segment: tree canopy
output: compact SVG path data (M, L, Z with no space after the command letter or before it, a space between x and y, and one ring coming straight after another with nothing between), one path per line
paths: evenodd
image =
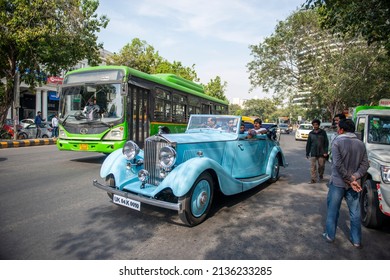
M283 99L292 100L293 98L307 108L305 118L330 118L345 107L351 107L359 105L372 103L377 104L378 100L388 94L389 84L388 78L389 74L389 63L386 59L384 51L373 46L367 46L361 37L339 37L326 30L321 30L319 16L316 10L302 10L295 12L284 21L279 22L273 34L257 45L250 46L251 52L254 58L247 66L250 74L250 80L253 87L262 87L266 90L273 89L276 95Z
M14 79L18 70L21 80L32 87L45 81L45 77L49 74L54 75L73 66L82 59L87 59L91 65L96 64L99 60L99 50L102 46L97 43L97 33L101 28L105 28L109 20L106 16L99 16L95 13L100 3L96 0L36 0L32 1L22 0L0 0L0 78L6 81L5 84L1 83L0 118L0 123L4 122L8 110L14 99Z
M390 56L390 0L307 0L305 6L318 9L322 27L330 30L335 33L342 34L349 36L361 35L370 45L374 43L384 46Z
M196 72L194 63L191 67L186 67L179 61L170 62L166 59L160 56L158 52L154 48L145 41L135 37L131 42L125 45L118 54L112 55L108 60L108 64L119 65L124 65L149 74L167 73L174 74L188 80L195 82L200 82ZM227 100L225 94L227 83L222 81L218 75L215 79L211 79L206 85L203 85L206 94L223 100Z

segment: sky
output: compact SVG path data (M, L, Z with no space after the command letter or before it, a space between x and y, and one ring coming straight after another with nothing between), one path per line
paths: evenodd
M117 53L135 38L145 41L155 49L164 58L171 62L176 61L180 62L186 67L194 67L201 83L206 84L218 76L227 84L225 95L231 102L234 98L247 99L267 97L271 98L271 94L265 94L259 88L249 93L250 87L249 74L246 66L253 58L250 53L249 45L258 45L267 37L272 35L278 22L284 20L301 6L306 0L163 0L101 0L97 11L98 15L106 15L110 20L106 29L102 29L98 35L98 42L103 43L104 49Z

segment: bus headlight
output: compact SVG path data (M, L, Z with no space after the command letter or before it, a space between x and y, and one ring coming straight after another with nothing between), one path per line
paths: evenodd
M137 144L132 141L127 141L124 146L122 150L122 152L124 156L127 160L131 160L134 159L139 152L140 150Z
M173 148L169 146L164 146L166 147L161 148L159 155L159 159L161 167L165 169L169 169L170 168L175 164L176 160L176 152Z
M389 182L390 184L390 166L381 166L381 174L383 182L388 184Z
M123 139L124 131L123 127L116 127L118 128L114 128L107 133L104 137L103 139L106 140L121 140Z
M66 135L64 129L59 129L59 138L66 138Z

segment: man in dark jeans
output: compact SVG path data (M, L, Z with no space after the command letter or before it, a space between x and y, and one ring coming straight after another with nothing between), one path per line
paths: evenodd
M41 136L41 129L42 121L44 121L43 117L42 119L42 115L41 111L38 111L34 122L36 125L37 132L36 133L36 138L40 138Z
M306 157L311 160L311 179L310 184L317 183L317 162L318 164L318 170L319 180L323 180L323 178L325 167L325 162L328 155L329 142L325 131L319 128L321 122L317 119L312 120L313 130L309 134L306 146Z
M332 152L333 156L331 176L328 187L326 228L323 237L327 243L331 243L335 241L341 203L344 198L349 208L350 224L350 240L353 246L360 249L362 246L361 242L362 238L360 208L359 194L362 190L360 181L365 175L369 167L369 162L367 156L367 152L364 143L355 136L355 125L353 121L349 119L344 119L339 121L338 132L339 136L332 142Z

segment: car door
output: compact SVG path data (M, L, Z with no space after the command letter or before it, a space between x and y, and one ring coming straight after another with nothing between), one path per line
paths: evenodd
M266 139L267 135L259 135L255 138L251 139L241 139L237 140L237 144L235 148L235 156L233 160L232 171L232 177L242 179L254 177L262 175L265 173L265 166L268 147Z

